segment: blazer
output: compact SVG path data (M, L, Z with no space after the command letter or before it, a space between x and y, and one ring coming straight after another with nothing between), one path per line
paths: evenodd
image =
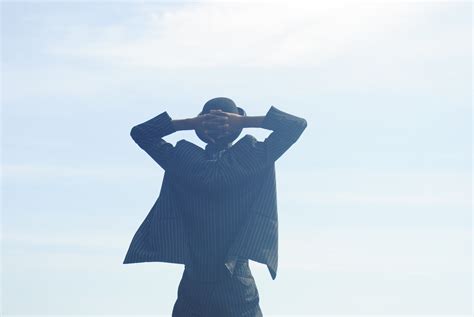
M122 264L145 262L164 262L190 265L196 261L197 253L194 248L205 248L206 244L197 244L206 240L210 243L216 236L222 243L216 245L216 252L222 253L221 260L232 275L239 258L249 259L266 265L273 280L276 278L278 263L278 221L275 170L275 161L297 141L307 125L306 120L290 114L271 106L267 112L261 126L273 131L265 140L259 141L250 134L246 134L215 160L211 160L205 155L206 150L184 139L177 142L175 146L165 141L163 137L176 131L170 117L166 111L149 120L135 126L130 131L131 138L165 171L159 196L146 217L134 235ZM191 227L200 219L189 221L193 217L205 217L211 225L198 231ZM210 211L217 206L219 210L234 209L226 216ZM217 196L226 198L221 205L210 205ZM213 216L220 217L218 222L213 222ZM227 230L219 230L221 223ZM235 197L227 193L239 193Z

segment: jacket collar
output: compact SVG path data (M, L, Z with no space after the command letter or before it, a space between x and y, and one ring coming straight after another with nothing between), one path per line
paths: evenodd
M205 151L207 156L209 160L215 160L219 159L222 155L226 151L231 148L232 144L233 143L229 143L224 145L216 145L212 143L208 143L205 147Z

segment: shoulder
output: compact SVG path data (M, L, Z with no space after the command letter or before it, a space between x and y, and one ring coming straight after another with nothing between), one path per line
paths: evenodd
M203 151L204 149L197 145L185 139L180 139L182 140L177 141L176 146L178 148L188 148L190 147L199 150L199 149Z
M233 146L237 146L243 144L253 144L259 142L253 135L249 134L245 134L242 138L237 141Z
M204 149L197 145L185 139L180 139L182 140L177 141L175 148L176 149L175 154L175 158L176 162L188 162L191 160L193 161L202 159L205 157L205 153Z
M232 153L237 156L243 156L246 160L250 158L250 156L254 156L260 154L264 150L263 146L263 142L259 141L252 135L246 134L240 139L232 146Z

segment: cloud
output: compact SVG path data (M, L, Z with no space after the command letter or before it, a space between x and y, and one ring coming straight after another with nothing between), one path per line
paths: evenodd
M186 91L186 95L201 94L204 89L216 89L241 93L243 88L247 94L273 95L284 92L288 95L332 94L369 93L373 101L377 93L425 94L450 99L450 107L470 97L471 25L468 5L459 2L448 3L389 1L368 2L352 1L311 1L284 2L215 1L167 3L154 2L111 4L96 3L72 4L59 3L39 5L23 4L28 10L16 9L13 3L4 8L11 21L1 35L5 38L4 80L6 102L22 101L31 104L27 99L55 95L71 97L80 100L88 96L122 96L130 92L139 92L150 95L161 85L160 95L177 90ZM364 95L361 104L369 104L369 96Z
M185 67L246 66L270 67L290 66L317 66L349 56L366 61L370 59L378 66L389 66L395 58L404 60L418 58L422 54L426 59L441 52L434 49L439 46L440 38L424 38L422 42L412 35L421 20L429 20L431 11L437 12L430 5L402 4L388 4L384 2L299 2L288 2L210 2L189 4L164 9L158 5L144 5L129 18L114 24L93 27L89 26L75 27L67 31L63 41L52 46L50 52L61 55L91 58L113 63L125 65L168 68ZM439 35L445 40L459 41L463 35L449 31ZM446 45L442 50L456 49L457 45ZM391 59L385 59L382 54L391 55ZM407 50L407 43L416 44ZM453 38L452 34L458 34L458 38Z

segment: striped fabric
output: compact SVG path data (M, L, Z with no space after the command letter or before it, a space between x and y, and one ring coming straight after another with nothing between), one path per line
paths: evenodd
M195 275L205 280L212 280L224 265L231 276L241 259L248 259L267 265L272 278L276 278L278 262L278 226L275 172L274 162L297 141L307 124L305 119L289 114L271 106L262 123L262 127L273 131L264 141L259 141L251 135L247 134L223 152L216 155L209 144L205 149L183 139L174 146L161 138L176 131L166 111L147 121L133 127L131 131L131 138L165 170L164 178L159 196L149 213L134 235L123 263L156 262L180 263L193 268Z
M229 275L227 270L224 265L223 277L217 281L208 281L196 280L195 274L186 267L184 271L178 288L177 297L172 312L172 317L258 317L262 317L263 313L260 306L260 301L259 292L249 266L248 260L243 260L238 262L233 275Z

